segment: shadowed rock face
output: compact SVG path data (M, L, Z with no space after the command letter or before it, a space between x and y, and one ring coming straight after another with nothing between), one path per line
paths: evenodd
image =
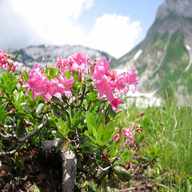
M166 0L159 8L157 12L156 19L153 26L152 27L149 31L149 32L156 27L155 31L162 33L166 33L166 32L170 33L174 33L178 31L179 31L184 34L185 37L187 38L192 35L192 0ZM157 24L158 22L158 26Z
M172 95L176 96L177 101L181 104L192 103L192 88L191 84L192 80L192 15L192 0L166 0L159 8L154 22L150 28L144 40L140 43L131 51L120 58L118 62L120 67L126 67L130 65L135 64L137 68L141 78L141 89L144 89L145 91L158 90L160 95ZM138 53L140 53L136 60L134 58Z

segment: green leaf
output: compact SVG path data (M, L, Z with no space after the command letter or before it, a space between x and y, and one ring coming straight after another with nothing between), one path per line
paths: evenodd
M96 114L94 113L88 112L86 115L86 119L87 125L89 129L95 129L97 127Z
M87 112L86 117L86 121L88 130L85 133L85 135L89 138L93 145L98 144L98 137L97 128L98 124L97 121L97 117L95 113Z
M77 81L79 80L79 76L77 71L76 70L73 74L74 80Z
M68 134L70 130L66 122L64 121L62 120L64 119L58 118L56 124L58 131L62 136L62 137L66 137Z
M60 71L56 68L52 67L47 67L45 71L45 73L49 80L50 80L58 76L59 72Z
M112 138L113 132L114 132L114 128L113 123L112 123L105 125L104 122L104 117L102 114L98 114L93 112L88 112L86 115L86 121L88 130L87 130L86 134L91 140L91 141L100 146L103 147L108 145Z
M3 123L6 117L6 112L4 107L0 104L0 122Z
M10 96L11 96L13 92L16 88L17 83L17 79L15 75L11 73L5 72L4 72L0 78L0 88L2 91Z
M123 151L124 152L120 154L120 159L122 160L119 160L123 163L124 163L130 160L132 156L131 152L129 151L131 150L126 149Z
M24 71L22 74L23 79L24 81L28 81L29 77L28 73L26 72L28 71Z
M68 79L70 79L71 75L70 71L66 71L65 73L65 77Z
M97 93L95 92L91 92L89 93L88 93L86 98L87 98L88 101L95 101L97 98Z
M39 115L41 114L43 110L45 105L43 104L45 103L41 103L37 106L36 110L36 114Z
M20 92L16 91L14 92L13 103L17 111L21 113L26 113L24 112L24 108L25 106L27 101L26 100L25 94L21 91Z
M114 169L115 174L123 181L129 181L131 179L131 175L129 171L124 168L120 166L115 166Z

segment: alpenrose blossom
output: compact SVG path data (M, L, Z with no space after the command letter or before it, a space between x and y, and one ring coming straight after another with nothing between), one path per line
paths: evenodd
M115 133L117 134L113 135L112 139L114 142L118 142L120 139L121 138L120 133Z
M108 61L105 59L99 59L101 60L97 60L94 69L92 77L94 82L100 98L107 98L107 99L110 103L113 109L116 110L120 104L124 103L123 102L120 97L123 92L123 94L129 91L129 86L136 86L138 82L137 74L135 69L131 69L131 70L125 73L118 74L114 71L110 70L110 66Z
M75 72L75 71L78 72L80 80L84 75L86 75L88 72L88 59L89 59L87 55L82 53L74 53L74 54L70 56L67 58L63 58L61 57L57 58L56 64L55 64L59 69L61 73L65 73L66 71Z
M30 72L29 76L28 87L32 92L34 97L38 96L42 96L45 100L49 101L53 96L60 95L64 94L68 96L72 95L71 90L73 85L73 81L72 74L70 79L65 78L65 73L68 72L71 74L78 71L79 79L82 81L87 76L91 77L93 81L94 86L98 92L99 99L107 99L114 111L118 109L119 105L123 103L123 101L120 96L128 91L129 91L130 86L136 86L138 82L136 70L132 69L127 72L119 74L116 72L110 69L110 65L107 59L103 58L96 60L92 60L86 55L82 53L76 53L66 58L59 57L56 61L55 67L59 69L59 75L53 79L49 80L46 76L43 70L39 65L35 65Z
M64 94L67 96L70 96L71 94L71 90L73 83L73 78L68 79L64 76L60 75L57 77L53 79L49 80L42 69L39 64L35 64L29 73L29 79L27 83L27 88L32 91L32 94L34 98L38 96L42 96L46 101L52 100L50 99L54 96L58 97Z
M130 128L125 128L123 131L123 133L126 138L126 142L125 143L130 145L134 144L135 141L134 138L133 130Z
M0 50L0 68L2 68L9 71L14 72L16 69L16 67L13 62L9 57L8 54L7 55L4 51Z
M118 142L122 139L126 140L125 141L124 143L131 146L134 145L135 141L134 135L135 133L133 130L133 128L130 127L122 129L122 131L119 131L119 130L112 136L112 140L115 142Z
M67 58L58 57L56 61L55 66L61 71L59 72L64 74L66 71L70 71L70 60Z
M86 54L80 53L76 53L74 54L70 57L69 58L72 62L70 63L72 63L71 67L71 71L77 71L82 74L83 74L87 73L88 69L88 56Z

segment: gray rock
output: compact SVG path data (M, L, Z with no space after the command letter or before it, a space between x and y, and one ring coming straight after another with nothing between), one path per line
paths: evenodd
M192 0L166 0L165 3L162 4L159 9L157 14L157 18L164 18L168 16L170 14L174 14L184 17L191 18L192 16Z

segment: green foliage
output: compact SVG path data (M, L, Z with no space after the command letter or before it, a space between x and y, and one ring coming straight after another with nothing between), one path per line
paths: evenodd
M64 119L60 118L57 118L56 120L56 124L58 132L61 136L62 137L64 138L67 137L68 134L70 130L66 122L62 120Z
M59 72L60 71L56 68L52 67L47 67L45 71L45 73L49 80L53 79L58 76Z
M11 73L3 72L0 77L0 90L5 93L9 96L11 96L12 95L14 90L15 90L17 83L17 79L15 75Z
M1 104L0 105L0 123L3 123L5 119L7 114L6 113L5 107Z
M7 151L27 149L32 146L39 147L44 140L59 138L63 139L64 143L63 147L72 149L75 153L78 159L78 170L77 181L79 190L83 189L96 191L100 183L104 190L109 184L109 180L128 182L132 179L132 169L128 169L126 165L133 164L143 164L146 162L151 165L143 170L145 176L150 178L158 187L159 191L191 191L192 187L192 171L191 167L192 163L192 136L191 117L192 111L191 107L179 107L173 102L168 101L165 105L158 108L152 107L143 110L133 107L129 107L128 111L114 112L106 101L99 100L89 77L86 77L83 82L79 77L77 73L65 73L66 78L73 78L75 82L72 89L73 97L67 97L63 95L61 98L54 97L51 101L46 102L39 98L33 99L31 92L27 92L23 86L18 81L20 75L7 72L3 72L0 77L0 151ZM171 62L170 57L176 54L175 60L179 59L185 60L184 47L176 51L176 47L184 41L181 36L173 36L175 47L173 44L168 47L169 50L165 59L166 62ZM133 146L126 143L123 134L123 129L131 126L134 130L135 141ZM55 68L49 68L45 71L49 79L55 78L58 72ZM16 167L22 166L20 159L15 157L14 162ZM176 80L176 76L180 74L178 71L171 74L171 78ZM28 80L28 74L24 72L22 76L24 80ZM119 139L116 141L112 138L118 133ZM144 116L140 114L144 112Z
M112 136L114 132L114 127L112 122L111 122L107 124L104 123L104 119L103 116L98 115L95 113L87 113L86 118L87 125L88 129L86 132L86 134L93 143L93 144L97 145L101 147L105 147L109 144L112 139Z
M173 102L165 102L165 105L158 108L152 107L144 110L144 116L139 119L139 123L143 129L142 133L139 137L143 136L143 142L139 141L141 145L139 153L145 160L156 162L153 166L153 175L146 170L146 174L147 174L155 180L153 181L160 184L159 191L187 191L191 187L191 183L189 180L192 174L191 168L192 158L192 143L191 136L192 132L191 121L192 107L179 107ZM132 117L137 115L141 110L134 108L128 110L132 112Z
M130 180L130 175L121 167L131 159L131 155L130 148L124 144L124 139L119 142L114 142L112 138L116 131L116 128L120 126L119 130L128 126L125 121L123 125L119 124L121 116L113 111L111 107L107 101L98 99L97 93L94 88L91 79L87 75L83 81L77 72L71 73L65 72L65 78L73 78L75 82L72 89L73 97L63 96L59 98L55 97L49 102L44 101L40 96L34 99L31 92L27 91L24 85L28 79L28 75L25 71L21 74L16 74L8 72L3 72L0 77L0 156L2 151L6 153L14 151L20 152L24 149L26 150L32 147L40 147L43 141L47 140L61 138L64 142L64 148L69 148L73 150L78 158L78 163L83 165L78 173L77 178L83 176L84 180L79 186L80 190L87 180L87 186L89 186L89 182L100 183L106 183L109 179L110 175L116 174L119 179L125 180ZM48 67L45 71L48 79L54 79L58 74L58 70L52 67ZM19 156L12 159L16 168L21 166ZM105 170L110 167L109 171L98 172L101 167ZM120 172L113 168L119 165ZM93 169L95 174L90 176ZM81 183L81 178L78 182ZM22 79L22 82L18 81Z

